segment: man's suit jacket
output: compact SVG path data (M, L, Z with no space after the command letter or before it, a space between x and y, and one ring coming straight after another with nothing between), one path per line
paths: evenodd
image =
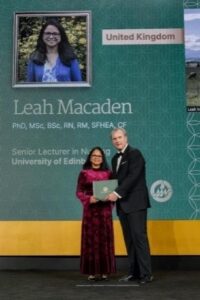
M141 153L138 149L135 149L128 145L123 154L118 171L116 171L117 161L118 157L116 153L113 158L112 161L113 177L118 179L119 186L114 190L123 198L117 199L117 212L120 207L125 213L128 213L144 209L147 209L150 205L147 186L146 184L145 165L145 161Z

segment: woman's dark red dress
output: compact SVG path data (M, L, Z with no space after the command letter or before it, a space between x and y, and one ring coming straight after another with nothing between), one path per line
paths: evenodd
M101 170L90 169L86 170L82 170L79 175L76 194L78 198L79 198L83 205L82 231L81 242L81 254L80 269L83 274L107 274L114 273L116 269L114 253L114 240L112 216L112 210L113 204L109 201L105 202L99 201L98 203L90 204L90 196L93 194L92 189L92 182L99 180L106 180L110 178L111 172L107 170L103 171Z

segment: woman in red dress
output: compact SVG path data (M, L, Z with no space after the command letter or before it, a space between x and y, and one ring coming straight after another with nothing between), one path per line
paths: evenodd
M107 180L111 178L111 171L109 170L103 150L99 147L95 147L90 152L79 175L78 180L76 194L82 203L83 207L82 227L81 246L81 254L80 269L81 273L89 275L88 280L95 280L99 278L106 281L108 274L116 272L116 268L114 252L114 240L112 216L112 212L113 204L109 201L98 201L93 195L92 182L100 180Z

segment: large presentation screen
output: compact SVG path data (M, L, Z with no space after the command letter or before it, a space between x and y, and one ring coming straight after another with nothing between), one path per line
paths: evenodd
M0 130L1 134L0 187L0 227L13 222L34 222L38 221L51 222L81 222L82 214L82 205L76 197L76 186L79 173L91 148L98 146L103 148L109 165L115 152L110 139L111 130L116 127L125 128L131 145L141 151L145 157L147 182L152 206L148 213L149 221L166 220L199 220L199 165L198 148L199 142L197 114L186 110L190 107L200 108L198 78L199 59L196 55L198 46L187 42L186 55L188 69L187 73L189 88L187 100L185 84L184 10L183 1L157 1L107 0L95 1L61 0L56 2L52 1L0 1L0 34L1 38L0 57L1 68L0 77ZM63 45L58 56L47 56L45 43L53 42ZM185 12L186 34L198 37L198 31L190 31L195 28L189 17L191 12ZM114 209L113 220L118 220Z

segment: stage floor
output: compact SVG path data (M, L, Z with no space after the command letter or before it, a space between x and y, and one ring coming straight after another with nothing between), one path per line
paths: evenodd
M105 299L112 300L122 299L143 300L166 300L174 299L172 300L195 300L200 299L200 271L156 271L154 274L155 280L151 283L141 286L134 282L121 284L118 280L124 274L118 273L113 276L107 281L88 282L87 277L83 276L76 271L0 271L0 300L41 300L45 299L50 300L73 300L77 299L84 300L101 300Z

